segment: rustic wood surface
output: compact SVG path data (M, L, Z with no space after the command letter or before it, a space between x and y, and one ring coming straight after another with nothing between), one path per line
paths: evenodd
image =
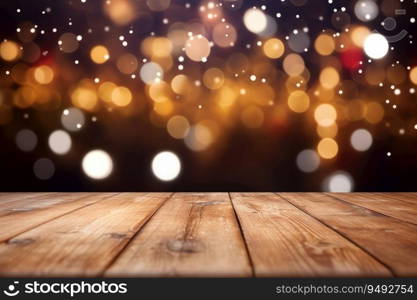
M251 276L251 267L242 236L240 232L228 194L198 194L192 193L190 194L177 194L167 201L164 205L137 236L132 240L128 248L122 253L117 261L109 269L106 275L113 276L217 276Z
M324 276L347 277L366 277L417 276L417 193L379 193L331 194L309 193L63 193L0 193L0 276L83 276L198 277L309 277Z

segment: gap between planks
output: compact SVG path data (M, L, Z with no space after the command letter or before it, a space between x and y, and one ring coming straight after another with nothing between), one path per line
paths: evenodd
M278 196L292 205L296 208L302 211L316 220L325 226L339 234L342 237L349 241L356 246L366 253L378 262L388 270L391 276L395 275L394 274L394 273L390 267L366 249L356 242L348 237L347 235L333 227L329 225L313 215L308 212L308 211L288 200L280 194L276 193Z
M381 276L386 277L392 275L388 269L360 248L333 230L277 195L272 193L232 193L232 199L238 216L242 225L243 233L249 249L254 264L256 277L290 277L343 276Z
M397 276L416 276L417 272L417 258L415 254L417 247L417 226L413 224L352 203L353 201L346 201L339 199L340 195L330 194L308 193L280 193L285 199L345 236L354 242L388 267ZM351 198L355 198L355 194L349 194Z
M8 207L0 209L0 228L7 228L7 231L0 231L0 242L6 241L18 235L61 217L72 213L79 209L86 207L105 199L113 197L118 194L92 193L67 193L56 196L48 196L47 200L51 202L39 201L38 197L23 198L19 201L15 200L13 208Z
M251 277L253 273L244 243L228 193L177 193L168 200L155 214L136 236L129 242L129 246L121 253L119 257L105 272L105 276L131 276L166 277Z
M5 243L0 244L0 275L8 276L81 276L85 277L100 276L106 267L130 239L152 215L154 211L160 207L169 196L168 194L153 194L149 196L136 193L122 193L77 210L36 227L17 236Z

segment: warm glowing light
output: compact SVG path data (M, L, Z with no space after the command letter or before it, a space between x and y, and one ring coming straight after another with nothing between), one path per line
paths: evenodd
M332 54L335 50L336 45L334 39L330 35L326 34L322 34L317 37L317 38L314 45L316 50L320 55L324 56L328 56Z
M161 82L156 82L149 86L149 95L152 100L156 102L166 102L169 97L171 93L170 86L164 81L159 81Z
M19 58L21 52L19 47L15 42L11 41L3 41L0 45L0 57L4 60L10 62L15 60Z
M44 65L36 68L34 72L34 77L37 82L41 84L48 84L52 82L54 77L54 73L52 69L48 66Z
M385 111L381 104L377 102L369 102L366 107L365 112L365 118L369 123L374 124L381 122L385 115Z
M119 57L117 61L117 66L120 72L124 74L130 74L134 73L137 69L138 67L138 63L137 58L133 55L129 53L128 53Z
M109 154L102 150L92 150L85 155L82 161L82 168L85 174L92 179L99 180L107 178L113 171L113 162Z
M339 83L340 79L340 76L336 69L335 69L332 67L328 67L324 69L323 69L321 73L320 72L320 77L319 79L322 86L327 89L332 89L336 87Z
M339 148L337 143L334 139L328 138L323 138L319 143L317 147L317 150L320 156L324 159L330 159L334 158L338 154Z
M162 116L166 116L170 115L173 111L174 109L174 105L172 101L168 98L164 97L162 98L160 98L159 101L154 103L153 106L154 111L158 114Z
M130 23L136 18L136 14L137 10L135 6L133 1L127 0L113 0L109 1L103 1L103 7L105 12L115 24L120 25L125 25Z
M158 57L162 58L170 56L173 49L173 45L171 41L168 39L164 37L159 37L152 39L151 50L152 57Z
M112 102L112 96L113 92L117 87L117 85L111 82L104 82L99 86L98 93L99 97L106 102Z
M235 43L237 38L237 33L233 25L229 23L219 23L214 27L213 32L213 40L217 46L225 48L234 46Z
M359 26L359 27L354 28L351 33L351 38L354 44L358 47L363 47L366 39L369 35L370 34L370 30L367 28L363 26Z
M251 105L253 106L249 106L243 110L241 117L241 119L244 125L249 128L257 128L261 127L264 121L264 113L259 107Z
M386 38L382 35L378 33L372 33L365 39L364 46L365 53L371 58L376 59L376 60L384 58L387 54L389 50L389 44Z
M211 130L204 122L200 122L191 128L186 138L185 139L185 143L188 148L194 151L203 151L205 150L212 144L213 140L213 135Z
M220 69L216 68L212 68L210 69L209 69L205 72L203 77L203 81L206 87L213 90L221 88L224 82L224 75L223 73Z
M132 94L130 90L126 87L118 87L114 89L112 93L112 102L117 106L123 107L126 106L130 104L132 100Z
M59 49L64 52L67 53L72 53L76 51L79 47L79 42L76 35L72 33L64 33L60 38L58 41Z
M264 43L263 47L263 51L265 55L269 58L273 59L277 59L281 57L284 53L285 51L285 47L282 41L276 38L271 38Z
M410 72L409 76L412 83L416 85L417 85L417 67L413 67Z
M153 159L151 167L153 173L159 180L164 181L171 181L177 178L181 171L181 163L177 155L172 152L166 151L158 153Z
M189 80L187 76L182 74L179 74L172 79L171 83L171 87L173 91L177 94L182 95L186 94L190 86L190 84Z
M171 0L147 0L146 2L149 8L153 11L155 11L160 12L165 10L168 9L171 3Z
M334 138L337 136L338 132L338 127L336 123L331 124L333 125L327 126L322 126L318 125L316 129L318 135L322 138Z
M268 22L266 15L259 9L253 8L251 8L246 11L243 18L244 24L248 30L252 32L257 34L261 33L267 28Z
M205 61L208 57L210 55L211 49L210 42L205 37L201 35L196 35L198 36L191 36L187 41L185 47L185 51L187 56L192 60L198 62Z
M303 59L300 55L296 54L288 54L290 55L286 56L283 62L283 66L284 70L289 76L293 76L293 77L301 75L305 69L305 64Z
M323 127L328 127L334 124L336 120L337 116L337 113L335 109L332 105L328 104L321 104L315 109L314 116L315 119L318 124Z
M108 49L104 46L98 45L91 49L90 56L93 62L97 64L102 64L106 62L110 57L110 55Z
M291 93L288 98L288 105L291 110L297 113L302 113L307 111L310 105L310 98L304 91L298 90Z
M87 87L79 87L75 89L71 95L72 103L76 106L83 109L88 110L90 111L95 109L98 102L98 97L96 92L94 89Z
M172 117L171 117L167 124L167 130L168 132L173 138L178 139L184 139L187 135L190 129L190 125L188 119L183 116L177 115Z

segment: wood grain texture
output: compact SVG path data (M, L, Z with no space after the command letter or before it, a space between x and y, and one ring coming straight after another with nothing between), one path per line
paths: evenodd
M382 195L367 193L362 193L348 194L342 193L333 195L335 197L347 202L360 206L364 207L382 214L396 218L400 220L409 222L417 225L417 203L406 202L402 200Z
M315 276L417 276L417 227L414 223L417 212L417 193L328 194L308 193L245 193L231 194L232 202L227 193L182 193L178 194L158 193L0 193L0 276L155 276L161 277L182 276L222 277L265 276L294 276L298 277Z
M72 193L70 194L60 194L56 196L52 195L44 196L42 199L38 198L23 199L19 201L5 211L0 212L0 228L4 228L4 230L0 230L0 243L28 230L61 216L72 212L83 207L93 204L103 199L110 197L115 194L79 193Z
M417 226L376 212L372 210L343 201L336 199L341 195L328 195L313 193L290 193L280 195L299 208L313 216L322 222L330 226L351 240L371 254L390 268L393 273L398 276L417 276ZM355 198L357 194L350 194L350 198Z
M417 204L417 193L371 193L376 196L381 196L390 199L395 199L403 201L407 203L410 203L414 205Z
M186 194L180 193L168 200L165 204L133 240L106 273L107 276L191 276L195 277L204 276L213 276L217 277L228 276L238 277L243 276L251 276L252 272L245 247L229 197L227 193L200 194L196 193Z
M59 193L7 193L5 194L0 194L0 214L7 213L9 210L16 209L29 203L43 202L51 196Z
M171 194L144 194L126 193L119 194L74 211L17 236L0 245L0 274L4 276L23 276L27 275L36 276L99 276L125 246L129 240L165 201Z
M369 255L334 231L298 209L275 194L231 194L233 204L241 224L243 231L254 266L256 276L295 276L299 277L316 276L391 276L391 272Z

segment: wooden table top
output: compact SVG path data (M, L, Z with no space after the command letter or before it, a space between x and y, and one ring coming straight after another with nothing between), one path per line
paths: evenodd
M370 277L417 276L417 194L405 193L390 194L380 193L330 194L310 193L70 193L0 193L0 276L118 276L163 277L312 277L335 276Z

